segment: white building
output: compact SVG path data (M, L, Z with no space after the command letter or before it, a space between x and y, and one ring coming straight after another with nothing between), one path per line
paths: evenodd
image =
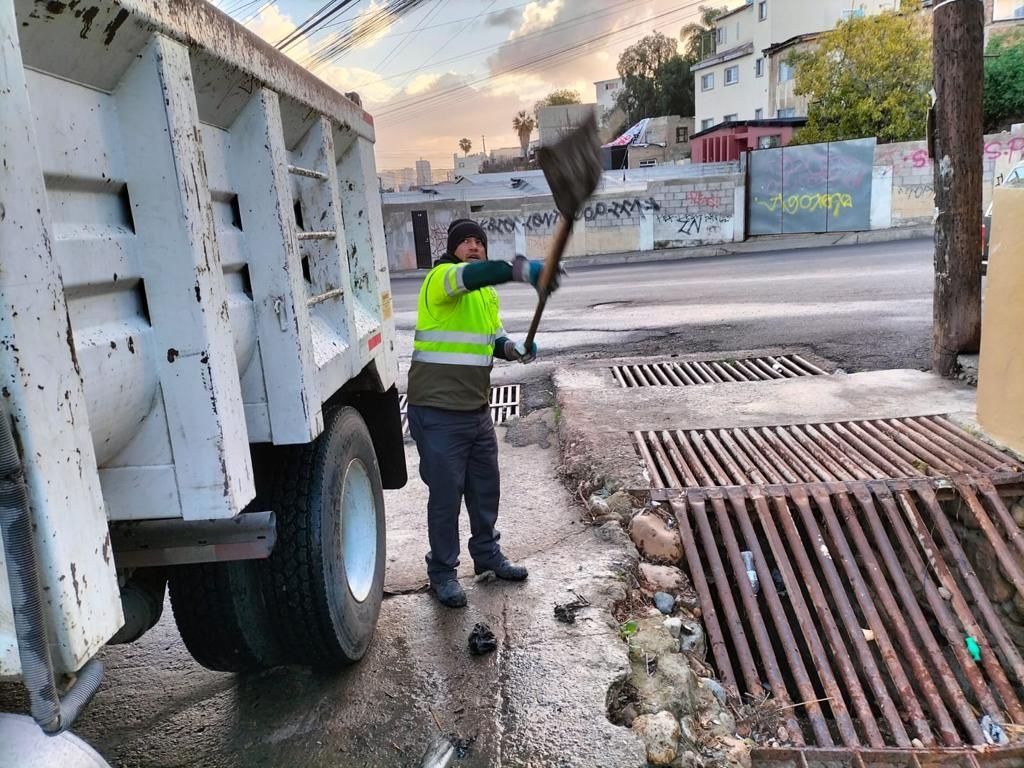
M715 52L694 66L697 131L702 131L723 122L757 120L806 116L806 101L792 98L793 68L784 62L795 44L809 43L813 34L833 29L839 21L852 16L865 15L894 10L900 0L748 0L745 4L719 17L715 25Z
M604 80L594 82L598 117L599 121L606 114L614 110L615 106L616 100L623 87L623 83L621 78Z
M430 161L419 160L415 162L416 176L416 182L417 186L425 186L431 184L433 181Z
M482 165L487 159L486 155L482 153L476 153L463 156L453 155L453 175L457 177L470 175L479 174Z

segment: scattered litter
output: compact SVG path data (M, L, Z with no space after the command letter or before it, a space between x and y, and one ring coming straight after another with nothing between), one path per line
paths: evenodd
M469 644L470 652L475 655L483 655L496 649L497 645L497 640L491 628L485 623L480 622L475 625L469 637Z
M870 642L875 641L875 633L871 630L862 628L863 633L865 641Z
M474 577L474 583L483 583L492 582L497 580L497 576L493 570L488 570L479 574Z
M981 662L981 651L979 646L974 637L969 636L965 638L965 644L972 659L976 662Z
M924 749L924 745L922 741L918 738L914 738L911 742L911 746L916 749Z
M575 624L577 615L582 609L590 606L590 602L580 594L573 592L574 600L564 604L556 604L554 607L554 615L557 620L567 624Z
M787 591L785 581L781 571L777 568L773 568L771 571L772 579L777 593L781 596L786 595Z
M420 761L420 768L446 768L450 763L455 754L455 749L446 736L436 736L427 748Z
M457 734L453 733L448 735L450 746L454 749L455 757L460 760L464 759L469 756L472 747L476 740L476 736L465 738L459 737Z
M740 553L746 569L748 581L750 582L751 588L755 596L759 593L759 579L754 564L754 557L752 552L748 551L744 551Z
M997 723L990 715L984 715L981 720L980 723L984 738L988 744L997 745L1002 745L1007 744L1009 740L1005 732L999 723Z
M718 681L711 678L700 678L700 683L718 699L722 705L727 705L727 693L723 686Z
M703 629L699 623L691 622L684 622L681 627L680 632L680 649L682 652L693 653L702 659L706 652L706 643Z
M671 614L675 606L675 597L668 593L659 591L654 594L654 603L656 608L663 614L667 615Z
M943 586L938 587L938 592L940 596L943 599L947 601L951 600L952 596L951 592Z

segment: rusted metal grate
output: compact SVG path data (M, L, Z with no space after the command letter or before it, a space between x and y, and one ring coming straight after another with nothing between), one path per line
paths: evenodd
M504 424L509 420L520 415L521 403L521 385L517 384L495 386L491 388L489 399L492 420L495 425ZM399 402L402 420L403 433L408 435L408 399L406 394L399 394Z
M944 476L961 473L1010 474L1023 471L1021 465L940 416L767 427L633 433L636 445L650 472L652 488L720 487L753 483L784 483L846 481Z
M980 752L974 749L935 749L923 754L919 751L894 749L866 750L833 749L754 749L751 754L752 768L1018 768L1024 764L1024 747L1010 747L998 750Z
M659 386L688 386L709 384L777 380L809 376L828 375L828 372L816 366L796 354L738 359L703 361L675 361L612 366L613 375L620 386L629 388Z
M1024 660L969 563L959 538L937 496L933 479L819 483L693 489L669 503L678 524L690 574L699 595L713 659L723 685L759 702L769 694L780 707L792 746L911 749L915 738L927 749L928 761L872 762L863 765L979 765L971 762L934 762L942 749L987 744L985 718L999 724L1024 722L1019 690L1024 681ZM959 476L950 480L964 511L986 535L1018 596L1024 596L1024 541L996 488L988 479ZM861 765L855 762L810 761L793 765ZM969 637L981 653L976 661Z

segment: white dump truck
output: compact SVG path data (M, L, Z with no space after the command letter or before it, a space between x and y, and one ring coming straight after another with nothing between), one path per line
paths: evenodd
M335 667L360 659L372 637L382 599L385 552L383 490L406 484L390 286L373 149L374 124L354 93L345 97L202 0L0 0L0 517L4 545L0 565L0 679L25 682L36 722L48 733L64 730L100 683L101 669L94 657L105 644L135 641L159 620L167 591L185 646L210 669L237 671L283 664Z

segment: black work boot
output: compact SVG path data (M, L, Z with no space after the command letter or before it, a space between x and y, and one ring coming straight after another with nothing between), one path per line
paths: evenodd
M497 578L512 581L522 581L528 578L528 571L526 567L522 565L515 564L504 558L500 563L489 567L474 565L475 574L480 575L489 571L494 573Z
M448 607L454 608L458 608L466 606L467 602L466 594L458 581L454 578L438 583L431 582L430 588L440 603Z

